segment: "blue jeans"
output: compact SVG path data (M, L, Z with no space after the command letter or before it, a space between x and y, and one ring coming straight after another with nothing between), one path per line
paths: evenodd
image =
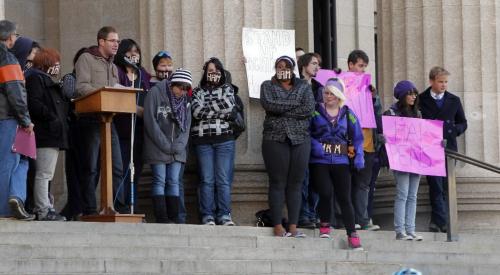
M181 168L179 174L179 213L178 222L181 224L185 224L186 222L187 217L187 213L185 205L184 190L184 183L183 179L185 167L185 163L182 163Z
M396 182L396 195L394 207L394 224L396 233L411 233L415 232L415 222L417 203L417 196L420 178L420 175L411 173L397 171L393 171Z
M429 197L431 205L432 210L431 217L431 222L441 227L447 225L448 217L448 208L446 196L447 192L447 178L443 177L427 176L427 180L429 187Z
M97 119L90 117L81 117L79 123L81 132L82 152L82 192L83 214L94 214L97 210L96 193L96 189L100 174L100 157L100 124ZM123 191L124 186L119 190L120 186L123 182L123 169L119 138L113 123L112 125L111 141L112 145L112 174L114 201L119 203L115 203L115 207L125 205L125 200Z
M184 165L180 162L175 161L168 164L151 164L152 174L153 178L152 189L152 196L172 196L179 197L179 178L181 167Z
M0 120L0 216L9 216L11 215L8 203L9 197L16 197L24 202L26 198L26 185L28 165L28 159L16 153L12 153L12 148L15 138L17 126L17 121L14 119L7 119L3 120Z
M197 155L200 181L199 192L200 211L202 219L202 224L215 218L220 222L231 219L230 215L231 211L231 189L233 177L235 150L235 140L212 144L205 144L195 145L196 155Z

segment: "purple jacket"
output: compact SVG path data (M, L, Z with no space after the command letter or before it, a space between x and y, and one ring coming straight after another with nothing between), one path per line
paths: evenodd
M347 154L341 154L329 150L325 150L325 144L347 146L350 140L355 149L354 166L359 169L364 167L363 146L363 137L361 128L357 117L347 106L343 106L339 111L337 122L334 124L329 121L326 111L321 103L318 103L312 118L310 127L311 135L311 148L310 163L333 164L349 164L349 160Z

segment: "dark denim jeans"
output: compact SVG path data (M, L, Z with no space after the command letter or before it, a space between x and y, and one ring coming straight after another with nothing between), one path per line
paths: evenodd
M315 222L317 218L317 207L319 200L319 195L314 191L313 186L310 182L309 170L307 168L304 181L302 185L302 200L300 213L299 218L299 223L306 221Z
M97 119L89 117L84 117L79 120L80 125L82 145L84 148L82 156L83 163L82 180L82 192L83 214L90 214L95 213L98 209L96 198L96 188L99 181L100 171L100 125ZM114 125L112 125L112 172L114 203L115 207L125 205L123 186L119 186L123 183L123 169L121 152L119 139Z
M0 216L9 216L11 215L8 203L9 197L16 197L24 202L26 199L26 193L27 189L26 187L28 164L28 159L16 153L12 152L12 148L15 138L17 126L17 121L14 119L7 119L3 120L0 120Z
M448 217L447 192L447 184L448 182L446 177L427 176L427 180L429 187L429 197L431 205L431 222L441 227L447 225Z
M365 164L364 168L357 171L352 172L352 189L351 193L352 197L352 200L355 212L355 218L356 224L363 226L367 225L369 222L369 218L367 209L369 196L371 178L372 174L373 162L375 155L375 153L370 153L364 152L364 156Z
M196 156L197 154L200 181L199 190L200 213L202 218L202 223L206 223L207 220L215 220L215 218L220 222L231 219L231 190L234 172L235 140L212 144L203 144L195 145Z

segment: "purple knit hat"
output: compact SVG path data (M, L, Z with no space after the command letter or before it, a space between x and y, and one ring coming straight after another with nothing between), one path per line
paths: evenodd
M399 100L405 96L410 92L417 89L416 88L415 86L411 81L406 80L400 81L395 85L394 90L394 97Z

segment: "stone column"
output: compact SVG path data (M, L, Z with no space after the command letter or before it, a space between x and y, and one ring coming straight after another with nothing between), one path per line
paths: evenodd
M375 48L374 39L375 27L374 10L375 6L373 1L367 0L337 0L336 12L337 18L337 48L338 52L337 57L338 66L344 70L347 70L347 59L350 52L355 49L360 49L366 52L370 60L367 70L368 73L372 74L373 83L376 83L375 74L376 63L375 60Z
M500 107L498 81L500 74L500 1L418 0L414 1L394 0L377 0L378 17L377 21L378 49L379 89L383 95L386 109L393 101L392 88L397 81L407 79L414 81L420 91L428 87L428 71L435 65L444 66L451 74L449 81L449 90L461 98L468 121L468 128L464 135L459 138L459 151L471 157L497 165L500 165L499 126L499 113ZM470 223L462 223L462 229L467 229L484 217L482 221L485 228L499 224L498 220L488 216L486 211L497 210L500 197L500 184L487 184L498 181L500 176L481 169L458 163L459 219ZM427 200L427 194L423 193L419 198ZM426 184L422 184L424 191L426 193Z

